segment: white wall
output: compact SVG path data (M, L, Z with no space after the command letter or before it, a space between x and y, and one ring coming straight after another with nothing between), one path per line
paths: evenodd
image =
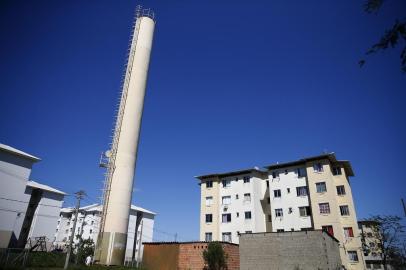
M296 187L303 186L307 186L306 181L306 177L299 178L296 172L296 168L287 168L287 174L285 174L285 169L279 171L279 177L275 178L272 177L272 172L269 173L270 204L272 216L272 231L275 232L279 229L283 229L288 232L292 229L298 231L304 228L311 228L311 217L300 217L299 211L299 207L305 206L309 206L309 200L308 196L297 196ZM283 208L283 217L276 217L275 212L278 208ZM281 198L274 198L274 190L279 190L281 190ZM289 208L292 208L292 213L289 213ZM290 192L287 191L289 187Z

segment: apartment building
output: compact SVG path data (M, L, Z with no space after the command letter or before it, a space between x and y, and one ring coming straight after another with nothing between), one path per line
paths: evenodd
M375 221L371 220L361 220L363 221L358 221L359 231L364 249L364 257L367 270L368 269L384 269L382 262L383 258L382 257L382 251L380 247L379 227L379 223Z
M131 205L128 230L127 243L125 261L131 261L135 243L134 259L142 258L143 248L142 242L151 242L153 238L154 220L156 213L134 205ZM92 239L96 243L98 238L101 215L101 205L97 204L93 204L87 206L81 207L78 216L74 238L74 244L77 245L81 239ZM63 208L60 213L60 217L57 223L56 231L54 237L54 248L64 249L72 233L75 218L73 208Z
M323 229L336 238L340 243L340 256L343 264L348 269L364 269L363 254L349 179L354 175L351 165L349 161L337 160L334 153L330 153L284 163L279 163L265 166L263 170L257 168L233 172L204 175L196 177L200 180L201 197L200 240L205 241L217 240L228 241L235 243L239 242L239 233L262 232L298 231ZM245 194L249 194L250 202L244 205Z
M20 248L29 247L34 242L36 238L41 237L45 239L46 248L50 248L53 240L53 232L56 225L63 202L65 193L52 187L30 180L32 166L41 159L8 145L0 144L0 248Z

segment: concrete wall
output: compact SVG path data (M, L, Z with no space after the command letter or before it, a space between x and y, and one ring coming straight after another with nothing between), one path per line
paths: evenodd
M175 243L144 243L145 249L143 259L143 265L149 270L200 270L204 269L205 265L203 257L203 251L207 249L209 243L205 242L195 242L179 243L173 242ZM239 269L239 252L238 245L229 243L222 243L223 248L227 256L227 270L235 270Z
M326 233L321 231L304 231L300 232L266 233L248 234L244 234L240 236L240 270L295 270L299 269L304 270L315 270L319 269L328 270L336 270L341 264L338 241L333 238Z
M0 248L5 248L16 243L20 233L25 214L28 204L28 200L25 198L24 193L28 179L30 175L33 161L29 159L6 152L0 151Z

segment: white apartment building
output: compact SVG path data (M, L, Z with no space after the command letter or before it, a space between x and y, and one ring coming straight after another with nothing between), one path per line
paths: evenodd
M36 238L41 237L45 237L45 245L48 250L51 247L53 239L53 232L56 225L63 202L65 193L49 186L30 180L31 171L33 164L40 161L39 158L7 145L0 144L0 248L21 248L35 246Z
M349 177L354 176L350 162L337 160L334 153L330 153L285 163L280 163L267 166L262 170L258 168L232 172L211 174L195 177L200 180L201 198L200 241L229 241L235 243L239 242L239 233L274 232L279 232L322 229L328 232L340 242L340 256L343 264L348 269L364 269L363 254L354 205L349 181Z
M132 204L130 213L128 231L125 261L131 261L133 256L135 232L137 232L136 237L134 258L138 261L138 257L142 259L143 249L142 242L151 242L153 238L153 233L155 213ZM98 239L101 210L101 205L96 204L85 206L80 208L78 221L77 221L74 239L74 244L77 245L80 239L92 239L96 245ZM63 208L60 213L60 217L58 221L54 238L54 248L65 249L66 244L68 243L73 229L73 225L75 218L73 214L75 210L72 208Z

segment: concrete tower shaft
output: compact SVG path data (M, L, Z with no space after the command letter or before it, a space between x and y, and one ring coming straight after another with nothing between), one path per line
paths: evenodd
M142 14L137 16L127 67L123 89L110 157L109 158L103 206L103 212L100 227L100 232L95 253L95 258L100 264L109 265L120 265L124 264L129 217L133 186L133 181L137 156L137 152L141 123L147 78L155 24L154 20L149 16L143 16Z

